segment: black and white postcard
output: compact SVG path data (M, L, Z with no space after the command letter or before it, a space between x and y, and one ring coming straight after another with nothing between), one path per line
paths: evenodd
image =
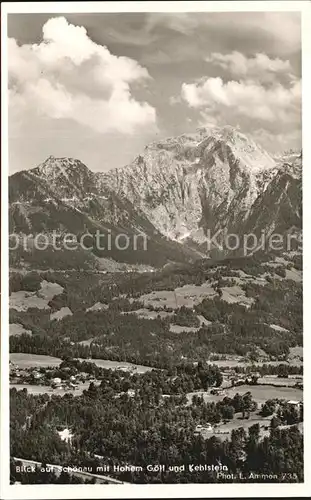
M303 307L303 293L308 294L308 248L307 223L311 176L307 95L310 91L310 2L224 2L30 2L2 4L2 144L1 479L4 499L106 498L259 497L307 496L310 492L310 434L303 422L311 422L308 395L310 333L309 304Z

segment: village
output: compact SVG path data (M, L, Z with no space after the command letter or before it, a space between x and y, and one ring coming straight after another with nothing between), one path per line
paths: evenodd
M251 393L259 411L268 400L280 400L293 407L298 411L302 408L303 384L303 374L291 374L281 377L275 374L264 375L255 369L246 373L239 373L237 367L225 366L221 368L222 383L220 387L212 387L205 391L196 391L186 394L188 404L192 404L193 396L201 397L206 402L218 402L228 398L232 398L236 394ZM30 393L37 394L49 393L61 395L68 393L78 396L85 390L89 388L90 384L99 385L104 375L98 375L70 366L59 367L55 366L20 366L10 360L10 388L14 387L18 390L26 388ZM214 431L214 427L209 422L197 426L195 432L203 435ZM119 365L118 371L130 373L130 377L137 372L135 365ZM129 398L135 397L136 392L130 386L126 392ZM245 418L251 425L254 415L247 414ZM171 396L168 394L162 394L163 399ZM125 393L121 391L116 397Z
M96 378L92 374L85 371L80 371L76 368L72 367L62 367L62 368L43 366L21 366L10 360L9 366L10 384L24 384L50 386L53 389L76 389L80 383L91 382L97 382ZM245 373L239 373L241 367L225 366L221 366L221 372L223 379L221 387L216 387L211 389L210 394L216 396L226 396L226 389L246 385L254 386L261 385L268 385L278 387L294 387L303 390L303 375L299 373L289 374L271 374L263 375L254 368L254 370L249 370ZM124 363L124 367L121 363L116 369L133 373L137 371L137 366Z
M162 392L157 401L153 400L151 404L161 412L163 408L173 405L176 409L182 407L193 415L193 435L207 440L214 436L222 442L229 439L233 432L247 432L256 425L259 438L263 439L269 436L272 428L277 425L280 429L287 429L297 426L300 432L303 432L302 373L295 369L293 373L286 373L278 366L275 373L264 373L265 369L259 365L251 367L226 365L221 367L222 380L219 388L215 385L190 392ZM145 375L139 372L139 365L120 363L116 364L114 369L101 366L104 360L92 360L72 359L60 362L57 358L40 359L42 364L32 356L32 361L24 354L21 362L16 359L10 361L10 387L16 391L25 390L31 395L46 395L44 408L48 401L52 402L54 397L61 398L66 395L73 396L72 405L77 396L84 397L89 390L95 398L100 385L111 391L112 399L125 398L121 404L126 403L126 398L133 399L133 404L143 404L142 386L139 379ZM56 430L61 441L71 447L76 435L76 430L67 419L57 425ZM218 417L210 418L212 414L199 417L200 408L213 408L217 408ZM30 429L32 417L28 415L24 429ZM94 459L101 461L105 457L93 452ZM168 379L173 389L175 376L168 375ZM246 460L245 451L240 451L240 460ZM49 359L58 364L48 365ZM119 381L116 385L112 384L113 379Z
M74 391L82 384L96 382L95 378L90 373L84 372L78 372L75 374L70 374L73 370L72 368L66 367L61 370L55 370L55 368L37 367L20 367L10 361L10 385L17 385L42 386L49 390L57 390ZM60 372L60 376L54 376L56 372Z

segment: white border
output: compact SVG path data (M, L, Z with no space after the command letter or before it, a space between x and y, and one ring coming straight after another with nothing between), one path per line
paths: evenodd
M308 34L311 24L311 10L310 3L306 1L244 1L240 2L224 1L210 2L182 1L152 1L146 2L31 2L16 3L8 2L1 4L1 19L2 43L1 47L2 73L1 89L2 99L1 128L2 132L1 167L2 181L1 240L2 244L1 263L1 289L2 293L1 310L1 461L0 471L1 498L7 500L20 500L67 498L85 499L90 498L160 498L259 497L290 497L309 496L311 492L311 433L309 428L311 401L304 387L304 405L305 409L304 426L304 454L305 482L301 484L202 484L138 485L48 485L23 486L19 485L9 485L9 401L8 323L8 158L7 59L6 45L7 33L7 13L93 13L116 12L240 12L290 11L301 12L302 20L303 80L303 156L304 174L303 178L304 218L304 351L305 358L304 369L304 381L311 381L311 364L306 358L306 353L311 353L311 323L307 300L311 294L311 264L307 259L311 254L311 237L308 227L311 216L311 161L310 138L311 125L310 104L311 74L311 38Z
M265 12L281 11L296 12L307 10L309 1L288 1L284 0L280 1L276 0L267 1L238 1L234 2L230 1L165 1L124 1L106 2L102 1L88 2L7 2L2 3L3 13L95 13L150 12L171 12L175 13L186 12L258 12L260 11Z

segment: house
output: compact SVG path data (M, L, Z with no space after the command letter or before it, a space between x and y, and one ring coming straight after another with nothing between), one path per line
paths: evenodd
M231 380L232 386L238 386L243 385L245 384L245 380L241 378L236 378L238 379L233 379Z
M215 388L211 390L210 393L210 394L215 395L224 395L225 393L223 389L221 388Z
M292 406L296 408L297 409L298 409L304 404L300 401L292 400L288 400L290 401L287 401L287 404Z
M195 429L195 434L198 434L204 432L212 432L213 430L213 425L207 422L203 426L202 424L198 424Z
M251 385L256 385L259 377L259 375L252 373L245 379L245 383Z
M208 423L206 423L203 427L203 431L213 432L211 431L213 431L213 427L212 424Z
M52 379L52 382L55 384L60 384L61 382L61 378L56 377Z
M201 433L203 429L203 427L200 423L199 425L197 425L194 431L194 435L195 433L196 435Z
M66 428L61 431L58 431L58 433L60 437L61 440L67 443L71 443L73 436L72 432L67 428Z
M56 388L61 388L62 380L60 378L56 377L52 379L51 383L51 387Z

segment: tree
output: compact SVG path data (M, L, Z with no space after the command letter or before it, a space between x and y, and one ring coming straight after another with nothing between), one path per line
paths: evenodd
M226 405L222 407L222 416L224 420L229 420L233 419L235 410L234 411L234 407L231 405Z
M277 404L276 403L274 400L267 400L263 405L260 411L260 414L264 417L270 416L271 415L275 412Z
M21 289L27 291L32 291L32 292L36 291L40 289L41 279L40 275L38 273L34 272L30 272L23 277L21 283Z
M277 417L276 416L272 417L270 424L271 430L275 429L281 424L281 420Z
M255 424L249 428L248 433L249 431L249 439L253 441L258 442L260 435L260 427L259 423L257 423Z
M300 410L299 406L298 408L294 405L290 404L286 404L282 406L281 406L278 411L278 418L283 422L288 425L291 425L299 423L300 419Z

